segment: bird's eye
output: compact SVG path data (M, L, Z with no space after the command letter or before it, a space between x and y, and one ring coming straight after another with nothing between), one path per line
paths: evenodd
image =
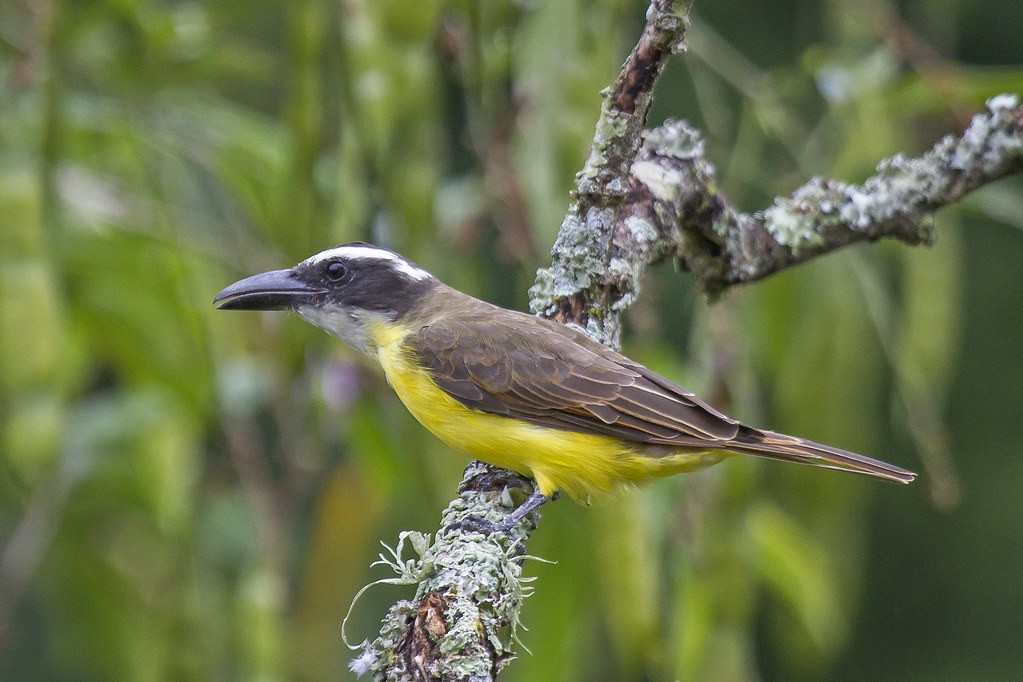
M325 272L328 279L336 282L344 279L348 271L344 264L341 262L336 260L328 263L325 268Z

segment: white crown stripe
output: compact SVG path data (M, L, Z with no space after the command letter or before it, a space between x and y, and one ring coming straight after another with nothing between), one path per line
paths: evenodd
M333 258L366 259L385 260L391 262L396 270L414 280L421 280L431 277L430 273L410 263L400 256L387 250L373 247L351 246L341 246L321 252L307 259L306 263L315 264Z

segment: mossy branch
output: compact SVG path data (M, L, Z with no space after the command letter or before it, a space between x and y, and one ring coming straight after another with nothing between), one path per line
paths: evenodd
M699 132L679 120L642 133L642 143L633 156L627 172L614 183L614 190L598 198L581 194L555 243L551 267L539 271L532 293L534 311L581 325L606 342L617 340L617 313L634 301L645 267L669 256L690 273L701 290L713 297L731 286L753 281L856 242L895 238L913 246L933 242L933 215L973 190L1023 169L1023 109L1017 96L1005 94L989 98L986 111L975 116L963 134L947 136L918 158L897 155L879 163L876 173L860 185L816 177L761 212L743 213L734 208L717 187L713 166L707 161Z
M514 656L521 605L533 590L528 584L532 579L522 575L526 538L535 525L536 518L527 518L509 533L484 534L466 527L465 519L474 518L497 524L505 519L513 505L511 490L531 487L530 482L519 475L473 461L466 470L458 497L443 512L440 528L432 542L427 534L406 532L389 558L381 554L381 562L390 565L399 578L379 581L417 586L413 600L399 600L384 617L379 637L358 647L363 652L350 662L350 669L361 675L367 673L380 680L492 680ZM406 557L401 552L407 539L416 556Z
M923 155L911 159L900 154L879 162L876 173L860 185L816 177L761 212L750 214L737 212L717 190L711 166L704 160L699 134L682 122L669 122L646 134L646 142L630 169L640 205L635 211L645 214L654 203L655 228L665 242L678 242L675 259L692 274L701 290L713 296L731 286L756 280L855 242L894 238L911 245L930 244L934 241L933 216L940 209L981 186L1023 169L1023 110L1016 95L999 95L987 101L987 111L976 115L962 135L945 137Z

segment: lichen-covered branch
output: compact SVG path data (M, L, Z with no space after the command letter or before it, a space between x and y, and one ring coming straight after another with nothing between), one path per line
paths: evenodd
M966 193L1009 174L1023 171L1023 108L1015 95L1000 95L989 99L986 112L975 115L966 132L945 137L926 153L913 159L899 154L880 163L875 174L860 185L816 177L759 214L738 213L717 190L711 166L704 159L698 133L681 122L670 122L646 134L646 143L631 167L631 182L638 187L635 214L646 215L653 199L655 220L650 227L667 242L680 244L675 255L704 292L714 295L732 285L753 281L849 244L889 237L914 245L933 242L933 215L937 210L960 199Z
M580 217L571 212L555 245L554 265L539 272L532 292L535 309L561 319L570 319L594 331L603 331L602 340L616 340L617 327L600 318L600 311L618 311L632 303L644 267L670 254L691 273L700 290L713 296L733 285L754 281L791 266L857 242L892 237L912 245L929 244L933 239L933 215L937 210L960 199L967 192L1023 169L1023 109L1016 95L999 95L988 100L986 112L977 114L963 134L946 136L924 155L912 159L899 154L878 164L877 173L860 185L816 177L760 213L743 213L733 208L717 187L712 166L705 158L700 134L683 121L670 121L643 134L643 142L625 176L620 177L612 196L621 197L618 186L629 188L614 210L588 210Z
M551 266L538 272L537 282L530 292L533 312L564 322L577 324L602 343L618 347L620 335L619 313L631 303L638 288L638 281L647 264L672 252L656 231L649 229L650 219L627 220L623 217L639 218L642 211L636 200L631 168L644 142L644 131L654 85L669 57L684 50L684 34L688 27L691 0L653 0L648 10L644 31L612 87L602 91L602 106L588 160L577 177L576 197L567 214L553 248ZM622 209L635 205L636 213Z
M531 593L530 579L522 575L526 536L535 526L535 517L526 519L509 533L484 534L469 527L466 519L480 519L494 524L504 520L511 505L509 490L531 486L527 480L517 475L474 461L466 470L459 496L443 512L440 528L432 542L426 534L406 532L390 559L381 554L381 562L390 565L399 577L382 582L417 585L414 599L397 601L386 614L379 637L361 645L362 653L349 664L356 674L372 674L375 679L398 680L492 680L513 657L521 602ZM401 556L406 539L415 556Z

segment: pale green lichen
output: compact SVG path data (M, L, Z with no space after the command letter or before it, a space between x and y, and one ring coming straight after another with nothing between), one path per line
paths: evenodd
M630 118L613 107L611 99L612 92L610 88L606 88L601 93L602 101L601 113L596 124L593 141L589 155L582 169L577 176L577 181L580 191L584 191L602 170L606 169L610 163L609 152L629 130Z
M657 199L674 204L680 195L685 179L677 164L669 163L658 163L658 157L696 162L704 157L704 143L698 132L683 121L666 121L662 126L643 133L643 148L650 154L633 162L630 173L638 180L644 184Z
M682 178L681 173L676 169L664 166L653 160L634 161L631 170L632 175L646 186L656 199L674 204L679 194Z
M823 180L816 178L797 190L791 197L777 197L775 203L764 212L765 221L764 226L778 243L789 248L795 255L805 248L818 246L824 243L824 238L817 230L820 216L833 210L839 202L839 197L835 196L828 197Z
M623 222L637 243L643 246L648 247L652 246L659 240L659 233L656 227L647 220L636 216L630 216ZM637 276L642 273L637 272Z
M1008 162L1017 159L1023 148L1023 141L1018 130L1009 129L1020 100L1016 95L1001 94L991 98L987 102L988 113L974 115L969 127L958 141L951 156L953 167L961 169L975 169L985 174L994 173Z
M423 597L435 591L444 594L446 631L435 645L451 655L444 660L443 679L490 679L511 657L519 626L519 608L531 589L521 574L520 544L527 535L522 527L510 533L487 536L461 531L443 531L432 545L425 536L403 535L391 556L380 558L398 574L394 581L418 580L416 600L399 602L390 611L376 641L363 645L363 653L352 662L352 669L379 679L411 679L411 674L395 665L401 638ZM647 259L609 258L616 222L623 218L618 212L629 190L628 168L635 156L639 134L646 117L653 84L664 62L662 51L648 79L637 81L644 86L627 94L635 97L633 114L615 109L611 89L605 90L590 155L577 179L577 201L570 209L552 251L552 266L538 271L536 282L530 290L532 310L551 315L565 298L576 297L591 307L586 312L586 332L597 339L616 346L620 328L617 311L631 303ZM665 0L651 3L644 38L675 53L684 49L683 37L692 0ZM449 504L441 523L444 529L472 515L499 522L507 512L481 494L467 494ZM647 220L625 218L625 226L641 249L657 240L657 230ZM669 155L692 155L694 137L683 135L665 146ZM623 296L609 307L605 295L617 282L607 282L609 260L613 278L620 280ZM417 557L403 559L401 549L407 539ZM669 178L661 178L661 190L666 192Z
M698 130L689 125L686 121L678 120L667 120L662 126L643 132L644 148L655 152L659 155L685 160L702 159L705 155L704 150L705 144Z
M578 214L579 207L576 203L563 221L558 238L552 250L552 266L538 269L536 281L530 289L530 308L534 313L551 315L555 311L558 300L576 295L592 287L594 282L600 281L606 267L604 257L607 240L611 232L614 213L609 209L590 208L582 218Z
M611 280L619 283L620 295L611 305L611 310L615 313L623 312L635 302L640 292L640 282L649 259L648 255L655 246L659 238L659 234L655 226L640 216L628 216L623 223L631 238L633 246L624 257L612 257L608 266L608 275ZM617 343L619 337L616 329L612 341Z

